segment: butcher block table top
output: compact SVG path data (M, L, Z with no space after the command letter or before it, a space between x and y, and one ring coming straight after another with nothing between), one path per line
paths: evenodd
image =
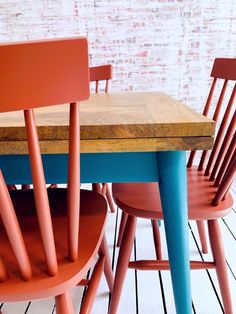
M163 93L157 92L135 93L128 93L91 94L90 99L81 103L81 152L138 152L180 150L209 149L212 147L215 125L213 121L205 117L186 106L182 103ZM68 152L68 131L69 107L67 104L40 108L35 110L36 119L41 148L41 152L48 154ZM17 111L18 112L0 113L0 154L23 154L27 153L26 135L24 127L23 112Z

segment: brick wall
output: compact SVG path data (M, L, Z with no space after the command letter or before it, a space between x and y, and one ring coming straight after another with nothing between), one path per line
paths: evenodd
M151 91L162 90L185 102L199 110L204 102L209 86L209 74L213 59L219 56L226 56L236 57L236 0L100 0L0 0L0 41L10 41L84 35L89 38L91 65L111 63L114 65L114 79L110 86L112 91Z

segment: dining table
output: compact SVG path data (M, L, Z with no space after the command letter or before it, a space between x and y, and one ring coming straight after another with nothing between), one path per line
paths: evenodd
M192 313L191 298L190 265L188 235L188 215L186 165L186 151L193 150L207 150L212 148L214 136L215 126L213 121L198 113L174 98L162 92L121 92L123 93L91 94L89 100L80 103L80 147L81 183L110 182L159 182L165 229L176 310L177 314L187 314ZM69 120L69 107L66 103L55 106L36 109L35 114L46 180L47 183L66 183L67 179ZM24 123L23 112L0 113L0 167L8 184L28 184L32 183Z

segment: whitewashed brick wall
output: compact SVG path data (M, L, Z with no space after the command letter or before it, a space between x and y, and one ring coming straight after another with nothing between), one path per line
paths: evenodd
M209 75L211 66L215 57L236 57L236 0L96 0L0 0L0 42L84 35L88 37L90 45L90 59L91 65L96 65L110 63L114 64L114 79L110 86L112 91L154 91L159 90L164 91L187 103L198 110L202 108L209 86Z

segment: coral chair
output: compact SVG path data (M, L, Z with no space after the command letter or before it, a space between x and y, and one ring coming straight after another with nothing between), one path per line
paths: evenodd
M95 82L95 92L98 93L99 93L99 82L104 81L105 81L105 86L104 90L106 94L108 92L109 80L112 79L112 65L108 64L109 65L105 65L92 67L89 68L90 74L90 82Z
M217 83L218 79L224 79L224 81L216 106L212 119L218 124L219 116L223 102L224 97L227 89L227 85L230 80L235 80L233 69L229 69L226 63L233 64L234 60L224 61L222 58L222 61L218 61L214 65L212 70L211 77L213 77L213 81L209 92L205 106L203 111L203 115L208 116L211 111L211 106L212 100ZM198 219L197 224L203 254L208 252L206 235L204 221ZM117 243L118 248L120 246L125 226L128 216L125 212L122 212L121 222L120 224ZM160 232L159 234L158 226L155 221L152 221L153 229L154 241L158 248L160 242L159 238ZM229 103L226 116L224 121L222 124L222 128L225 128L227 121L233 102L235 95L233 90L231 99ZM203 165L206 159L207 155L207 151L204 151L202 155L200 164L199 165L199 170L203 170ZM196 151L192 151L190 155L187 165L188 169L193 165L193 161ZM212 164L212 159L206 171L209 175L209 168ZM212 177L214 176L215 170L213 170ZM214 159L214 153L211 158ZM223 67L227 66L227 68Z
M106 81L104 90L107 94L108 90L108 85L109 81L112 77L112 65L103 65L101 66L90 67L89 70L90 75L89 76L90 82L96 82L95 89L96 93L100 92L99 91L99 81ZM100 249L105 256L107 257L105 261L104 270L105 276L111 293L112 290L113 282L113 277L111 265L105 235ZM101 194L106 198L111 211L111 212L115 212L115 209L110 190L109 185L106 183L101 184L97 183L93 185L93 190ZM22 190L30 190L30 185L28 184L22 184ZM8 185L8 190L17 190L16 185ZM51 184L48 188L56 188L59 186L56 184Z
M226 262L224 254L223 244L217 219L227 215L230 211L233 204L233 200L229 192L230 186L236 174L236 111L233 105L236 92L236 85L234 85L232 92L225 110L219 130L215 140L214 147L206 160L208 152L204 150L198 167L192 165L195 153L191 153L187 168L188 178L188 197L189 219L198 221L206 220L208 225L208 230L213 258L213 262L191 261L191 269L197 269L214 268L216 271L226 314L232 314L233 312L227 273ZM154 220L163 218L158 183L117 183L112 186L113 197L115 202L127 215L127 219L119 253L112 296L110 306L109 313L114 314L117 310L124 280L127 268L131 268L143 270L164 270L169 269L169 265L168 261L160 259L161 251L155 245L157 260L143 260L130 262L129 260L135 234L136 222L137 218L140 217ZM207 114L216 84L217 79L224 79L223 85L218 102L214 111L214 121L218 119L222 105L225 91L229 80L236 80L236 59L225 59L219 58L215 60L211 74L214 79L210 92L204 114Z
M107 212L107 207L104 197L93 191L80 190L80 148L79 101L89 98L89 77L87 40L83 38L72 38L70 39L41 41L0 45L1 64L0 93L0 112L23 110L30 161L33 189L29 190L8 190L4 180L4 174L0 173L1 254L0 261L0 300L10 302L55 297L57 313L68 314L73 312L69 289L79 284L88 284L88 289L81 307L81 313L90 313L105 261L103 253L104 249L98 251L102 244ZM38 107L54 105L70 102L69 149L68 178L68 189L46 189L46 186L33 109ZM88 281L83 279L98 255L92 278Z
M109 80L112 79L112 65L103 65L101 66L90 67L90 82L95 82L95 92L99 94L99 82L104 81L105 81L105 86L104 90L106 94L108 92L108 88ZM97 191L103 194L106 198L108 202L111 212L115 212L115 209L110 190L109 186L107 183L103 183L102 186L98 183L94 184L93 185L93 190Z

